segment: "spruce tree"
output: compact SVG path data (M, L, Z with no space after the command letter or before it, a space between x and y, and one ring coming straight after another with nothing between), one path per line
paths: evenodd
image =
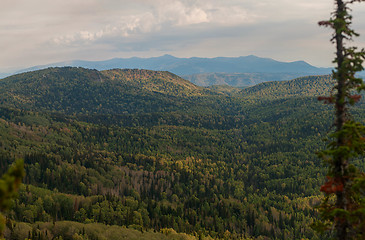
M359 35L351 28L352 18L350 12L349 5L355 2L361 2L365 0L335 0L336 9L332 14L330 20L319 22L320 25L332 28L334 31L331 41L336 47L336 56L333 62L336 66L333 75L336 83L330 95L326 97L320 97L319 99L334 105L335 114L334 127L334 131L330 134L328 144L325 150L318 154L328 165L328 172L325 184L320 187L325 196L319 207L319 211L321 219L313 225L315 229L322 233L328 231L330 235L342 240L351 239L365 239L365 176L350 162L355 158L363 157L365 148L365 127L360 123L355 121L349 113L349 108L361 99L359 92L364 89L364 85L363 80L355 75L358 71L363 71L363 62L365 58L365 53L364 49L358 51L357 47L348 47L347 44Z

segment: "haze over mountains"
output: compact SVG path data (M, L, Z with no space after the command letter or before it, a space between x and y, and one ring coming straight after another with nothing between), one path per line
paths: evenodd
M188 58L179 58L169 55L149 58L118 58L102 61L85 61L77 60L43 65L21 70L17 73L43 69L49 67L60 67L64 66L79 67L100 70L105 70L118 68L143 69L162 71L168 71L178 75L200 86L223 85L228 85L237 87L250 86L262 82L288 80L303 76L329 74L332 68L317 68L303 61L287 62L282 62L267 58L263 58L252 55L243 57L232 57L200 58L196 57ZM11 74L0 74L3 78Z

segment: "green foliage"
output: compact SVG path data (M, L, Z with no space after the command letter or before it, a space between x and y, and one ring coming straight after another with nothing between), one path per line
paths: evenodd
M197 238L191 235L180 233L172 232L168 234L161 232L155 232L152 230L142 230L142 231L124 227L116 226L109 226L98 223L92 223L86 224L69 221L60 221L53 223L51 222L30 224L20 223L14 227L12 235L9 234L8 238L17 239L28 239L35 240L42 239L46 240L61 239L84 240L95 239L110 239L117 240L121 239L138 240L196 240Z
M5 220L2 214L5 211L9 210L13 201L16 196L17 198L17 191L19 187L24 176L24 171L23 162L22 160L18 160L15 164L11 166L7 172L1 177L0 182L0 238L2 238L5 225Z
M350 163L354 158L363 157L365 149L365 127L360 123L356 122L349 117L349 112L348 108L358 102L361 96L353 94L355 90L360 91L365 87L362 79L355 76L356 72L363 70L362 64L365 57L365 50L357 51L357 47L345 47L345 40L352 40L354 36L359 36L350 26L352 17L349 13L348 4L359 1L348 1L336 0L336 10L329 21L323 21L319 23L321 25L330 26L334 31L332 42L336 44L336 57L333 62L336 63L336 69L333 73L336 83L334 88L329 97L322 97L319 99L335 105L335 120L334 124L336 128L330 136L330 140L326 149L318 154L328 165L327 182L321 187L321 191L325 193L324 199L318 209L322 220L313 225L320 232L330 231L331 236L333 228L337 239L364 239L365 233L364 228L365 224L364 185L362 185L364 176Z
M194 106L189 97L194 97L211 94L208 90L198 87L187 81L167 72L157 72L145 70L117 70L99 71L80 68L50 68L44 70L16 75L1 80L0 85L0 104L14 108L18 108L30 110L53 111L57 111L69 114L79 113L88 114L110 114L143 113L167 111L171 111L180 108L183 103L189 106Z
M233 86L239 88L251 86L264 82L276 80L274 81L283 81L293 79L298 77L303 76L303 73L277 73L279 72L271 73L257 72L235 73L220 73L214 72L216 73L203 73L188 75L184 75L183 78L189 80L195 84L201 86L211 86L215 85L228 86ZM230 88L224 88L227 90L235 88L231 87L228 87Z
M311 206L319 201L319 176L324 173L313 151L323 145L321 133L329 129L330 113L328 108L317 103L315 97L318 87L320 92L329 92L328 83L332 80L327 76L302 78L286 82L264 84L237 92L225 93L193 87L184 96L166 92L154 93L158 87L148 85L150 71L113 70L103 83L97 78L99 72L83 69L63 68L45 70L6 79L6 86L8 97L0 107L1 118L0 123L0 163L4 169L19 156L24 158L26 171L25 186L20 189L20 196L7 216L17 222L26 222L34 227L39 222L52 225L61 221L75 221L86 225L92 223L125 226L141 231L171 229L200 237L209 236L213 238L252 238L320 239L307 225L316 217ZM69 105L63 108L36 100L38 93L27 94L16 82L32 89L31 83L39 81L45 72L48 78L56 80L68 75L57 88L50 84L45 99L56 94L70 92L80 79L96 86L86 88L75 100L72 96L64 97ZM123 78L130 79L125 81L125 88L131 84L141 93L151 96L139 109L135 107L140 98L130 99L124 97L125 92L108 92L108 96L97 101L110 101L99 110L92 109L91 96L97 96L100 89L116 87L113 82ZM117 104L134 105L132 113L122 113ZM34 105L29 105L18 100L25 97ZM354 108L355 114L364 114L363 108ZM144 111L147 106L161 103L158 107ZM138 81L138 74L147 74L144 79ZM177 105L170 109L167 100ZM85 111L80 108L77 101L82 102ZM360 161L357 166L364 167Z
M267 100L279 99L300 96L311 96L315 97L327 94L332 90L328 87L334 83L334 78L330 75L325 75L323 76L312 76L302 77L289 81L285 81L279 82L275 81L262 83L252 87L243 89L241 92L241 94L251 100L263 99Z

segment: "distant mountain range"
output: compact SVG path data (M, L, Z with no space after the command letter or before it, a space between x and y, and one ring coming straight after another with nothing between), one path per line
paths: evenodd
M139 69L144 69L160 71L168 71L183 77L200 86L222 85L227 85L239 87L253 85L261 82L277 80L289 80L301 76L329 74L332 68L318 68L303 61L287 62L282 62L267 58L263 58L252 55L243 57L232 57L200 58L196 57L188 58L179 58L169 55L164 56L148 58L118 58L102 61L83 61L79 60L49 64L25 69L18 71L17 73L32 71L52 67L61 67L65 66L78 67L100 70L104 70L120 68ZM3 74L2 77L8 76L12 74Z

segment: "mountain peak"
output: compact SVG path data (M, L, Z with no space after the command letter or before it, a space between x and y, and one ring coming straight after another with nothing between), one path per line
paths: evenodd
M246 56L240 56L240 58L247 58L245 59L250 58L255 59L259 59L261 58L255 55L248 55Z
M177 59L176 57L169 54L166 54L164 55L158 58L164 58Z

